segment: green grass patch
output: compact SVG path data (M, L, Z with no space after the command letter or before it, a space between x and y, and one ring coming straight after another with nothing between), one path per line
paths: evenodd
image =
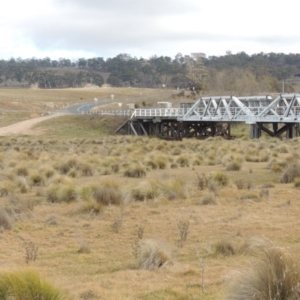
M113 134L116 129L126 120L126 117L120 116L111 116L89 115L68 115L51 119L43 122L39 124L35 127L44 131L48 136L52 136L56 138L63 137L73 138L86 137L98 137L101 135Z

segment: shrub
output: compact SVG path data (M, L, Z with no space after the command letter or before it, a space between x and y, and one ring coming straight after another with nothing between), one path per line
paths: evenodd
M278 300L295 300L300 298L300 285L299 287L300 277L299 268L291 257L278 248L273 247L264 250L258 258L251 262L251 266L248 267L241 272L231 288L228 299L233 300L246 300L250 299L257 300L271 299Z
M4 207L0 206L0 227L4 228L5 229L10 230L12 227L12 220L11 218Z
M227 175L223 173L219 172L218 172L216 173L212 176L212 177L215 182L220 186L227 186L229 182L229 179Z
M24 270L26 271L8 272L4 272L0 273L0 299L28 300L34 299L37 300L62 300L67 299L63 292L56 288L51 284L44 279L42 279L36 271L32 270Z
M300 165L298 164L290 164L285 170L280 179L280 182L283 183L289 183L293 182L293 181L296 177L300 177Z
M146 176L146 172L144 167L142 165L138 164L132 164L134 165L127 166L127 167L124 171L124 176L128 177L137 178L141 178Z
M172 262L171 255L171 254L168 248L161 242L160 242L153 240L144 240L139 242L139 246L136 254L138 261L138 267L142 269L146 269L148 270L160 268L165 266L171 263Z

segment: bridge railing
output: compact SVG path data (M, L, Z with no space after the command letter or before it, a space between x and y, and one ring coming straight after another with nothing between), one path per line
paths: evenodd
M186 111L186 109L180 108L167 108L159 109L161 108L157 108L155 109L135 109L133 115L135 117L182 117Z
M90 110L92 111L82 112L80 113L83 114L90 114L107 115L120 115L129 116L133 113L129 110Z

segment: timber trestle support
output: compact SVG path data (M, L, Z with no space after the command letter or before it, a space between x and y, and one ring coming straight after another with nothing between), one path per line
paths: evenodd
M124 123L116 130L115 134L123 134L141 136L156 136L163 139L172 140L182 140L182 138L195 138L204 139L209 137L220 136L228 139L232 138L230 131L230 123L203 122L199 121L190 122L180 121L168 119L148 119L144 120L138 119L130 119Z

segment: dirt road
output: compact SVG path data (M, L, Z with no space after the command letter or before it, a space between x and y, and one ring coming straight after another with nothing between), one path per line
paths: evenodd
M42 133L38 130L33 130L32 127L40 122L56 117L63 115L64 114L59 113L55 113L55 114L49 116L39 117L27 120L20 122L4 127L0 127L0 136L21 135L38 135Z

